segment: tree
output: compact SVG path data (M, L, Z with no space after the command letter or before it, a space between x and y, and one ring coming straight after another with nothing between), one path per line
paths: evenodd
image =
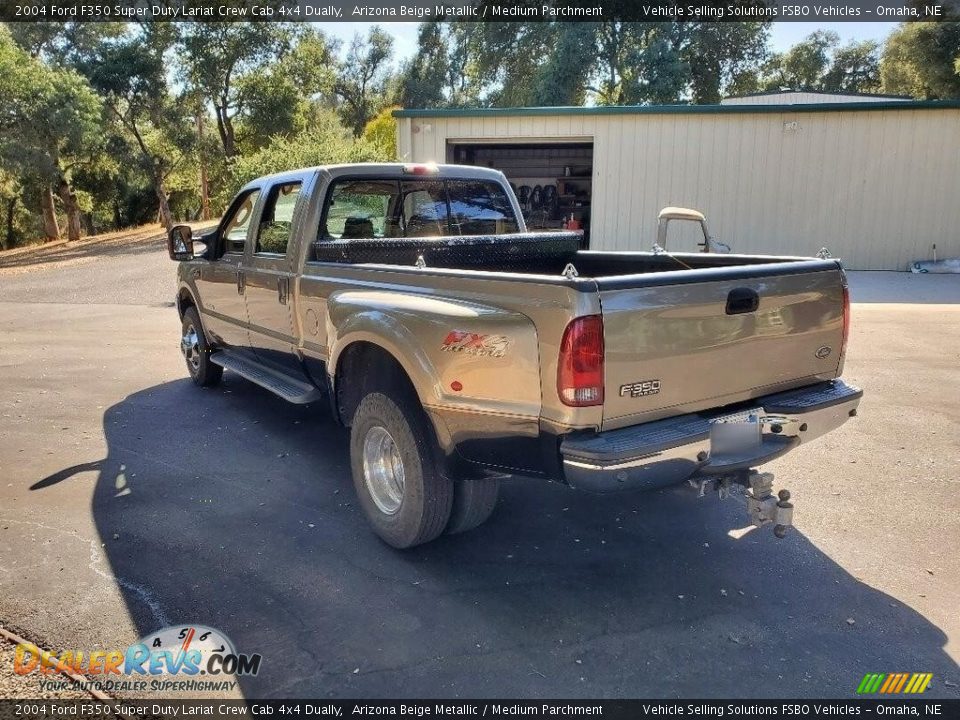
M351 128L355 136L359 136L368 121L388 103L386 92L390 77L390 62L393 50L393 39L378 26L372 26L365 39L357 33L351 42L345 57L339 67L333 90L342 102L339 111L344 124Z
M832 51L839 43L839 35L832 31L817 30L784 53L774 54L762 67L762 86L768 90L790 89L795 90L819 90L822 86L822 79L828 70Z
M49 67L16 46L8 32L2 31L0 35L0 120L0 152L7 162L18 168L22 177L33 178L40 189L45 235L50 240L60 236L53 197L54 187L62 200L67 218L68 240L79 240L81 232L80 202L73 181L74 171L82 164L95 162L102 144L102 133L100 129L101 107L99 100L84 79L73 70Z
M769 31L769 22L699 22L680 25L681 37L679 56L689 70L691 99L695 104L718 103L725 88L736 81L741 75L759 66L766 56Z
M397 125L396 120L393 116L393 111L399 109L397 106L390 106L382 110L366 124L361 139L374 148L386 159L392 161L397 160Z
M860 42L851 42L835 51L829 68L822 78L821 86L823 90L832 92L873 93L880 91L880 44L873 40L865 40Z
M239 117L237 132L239 136L238 146L241 153L261 149L276 135L291 136L308 128L317 107L330 107L334 100L335 71L337 42L329 39L321 32L310 29L298 37L293 45L282 57L255 73L248 73L237 80L238 96L243 98L244 112Z
M884 92L902 94L925 99L951 99L960 98L960 21L954 19L935 23L903 23L888 37L879 67Z
M392 160L380 147L361 139L354 138L352 132L341 124L335 112L328 109L318 112L315 121L310 128L295 137L290 138L275 136L268 145L256 152L235 158L229 166L229 174L220 199L225 205L244 184L257 177L294 168L338 163Z
M421 23L418 33L418 48L415 56L405 63L400 72L398 99L401 106L406 107L433 108L447 105L451 94L448 81L451 70L451 51L443 22L433 20Z
M173 223L166 184L169 177L185 159L188 150L195 139L188 105L182 107L170 96L164 55L174 41L166 24L144 25L138 33L130 35L120 41L101 46L96 57L92 59L87 68L91 83L103 97L107 109L126 141L123 145L149 179L157 199L161 224L169 229Z
M216 123L224 154L230 159L238 154L238 149L234 118L244 110L250 98L256 96L243 92L250 87L239 80L246 76L254 77L287 51L293 38L292 29L283 23L198 22L187 24L180 34L179 43L183 65L182 79L190 86L197 89L213 106Z

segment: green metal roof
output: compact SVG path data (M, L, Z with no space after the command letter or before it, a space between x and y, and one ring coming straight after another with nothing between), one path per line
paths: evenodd
M760 104L696 105L598 106L490 108L401 109L393 112L395 118L433 117L505 117L528 116L585 115L702 114L740 114L860 111L960 109L960 100L941 100L937 101L888 101L788 104L764 105Z

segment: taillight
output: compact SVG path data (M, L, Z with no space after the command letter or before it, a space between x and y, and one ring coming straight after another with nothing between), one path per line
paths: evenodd
M845 354L849 335L850 323L850 300L849 289L845 279L842 288L843 298L843 319L842 334L841 357Z
M604 397L604 345L603 320L599 314L575 319L565 329L559 352L557 385L560 399L566 406L580 407L602 405Z

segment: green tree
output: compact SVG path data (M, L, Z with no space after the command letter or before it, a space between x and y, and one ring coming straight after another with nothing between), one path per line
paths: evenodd
M818 30L811 34L784 53L774 54L763 65L757 83L760 89L771 91L783 89L836 92L863 93L879 92L880 86L880 49L877 42L870 40L849 43L840 47L840 38L835 32Z
M689 73L690 95L695 104L713 104L718 103L725 88L734 83L744 74L759 66L766 57L770 23L749 21L745 22L699 22L680 25L681 38L679 55Z
M934 23L903 23L888 37L880 65L880 73L884 92L902 94L925 99L960 99L960 20L952 19Z
M238 94L243 99L244 111L238 122L239 149L241 153L262 148L276 135L291 136L303 131L308 127L317 108L332 106L334 98L333 90L336 80L335 63L338 44L328 38L321 32L310 29L299 36L288 52L258 72L243 75L237 80Z
M397 106L390 106L382 110L366 124L361 139L372 147L376 148L384 159L392 161L397 160L397 125L396 120L393 116L393 111L399 109Z
M358 34L353 37L343 61L339 65L334 91L341 102L338 110L344 123L353 130L355 136L359 136L368 121L388 103L387 91L390 80L390 63L393 52L393 39L378 26L372 26L365 38Z
M415 55L401 67L398 96L398 102L404 107L434 108L448 105L450 95L448 79L451 69L451 50L443 22L432 20L421 24L418 31L418 48Z
M148 178L157 200L161 224L168 228L173 224L167 184L174 172L188 160L188 154L195 141L193 122L188 103L180 104L172 97L168 86L165 56L174 41L167 24L147 24L122 40L101 46L96 56L89 61L86 70L93 86L102 96L109 115L115 122L124 142L121 146Z
M199 22L186 24L180 34L178 44L182 66L182 79L190 86L196 89L211 103L224 154L230 159L239 153L234 118L244 111L251 98L257 96L250 90L263 88L241 80L246 77L255 77L288 51L294 38L293 30L285 23Z
M832 31L817 30L785 52L774 54L762 68L763 77L762 84L765 90L789 89L796 90L821 90L822 79L829 69L831 53L839 43L839 35Z
M830 67L823 77L822 89L830 92L874 93L880 91L880 44L872 39L858 42L853 41L835 50Z
M0 28L0 152L8 165L18 168L21 177L32 178L40 188L45 237L52 240L60 235L52 193L55 188L63 203L67 219L68 239L77 241L81 233L81 206L74 183L74 173L80 165L96 162L102 143L100 102L85 80L73 70L49 67L14 44L9 32Z
M341 124L335 112L329 109L318 113L310 128L295 137L276 136L263 148L253 153L235 158L229 166L229 176L220 198L221 204L226 204L244 184L257 177L294 168L349 162L387 161L391 159L381 147L361 139L354 138L352 132Z

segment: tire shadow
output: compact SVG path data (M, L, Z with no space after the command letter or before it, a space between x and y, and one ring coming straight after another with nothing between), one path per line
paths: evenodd
M589 496L552 483L515 479L504 484L497 512L483 527L406 552L391 550L370 533L353 495L346 431L335 426L322 406L293 406L228 373L221 387L200 391L187 380L162 384L131 395L105 412L103 423L108 445L91 506L110 566L141 635L166 624L201 623L224 631L240 651L264 656L260 675L239 679L245 697L594 697L851 697L866 672L933 672L934 680L924 697L958 696L941 680L957 676L957 664L944 652L945 634L913 609L854 578L796 530L779 542L767 528L735 539L728 530L746 525L742 500L697 499L687 487L640 495ZM147 588L156 606L147 603L127 587Z

